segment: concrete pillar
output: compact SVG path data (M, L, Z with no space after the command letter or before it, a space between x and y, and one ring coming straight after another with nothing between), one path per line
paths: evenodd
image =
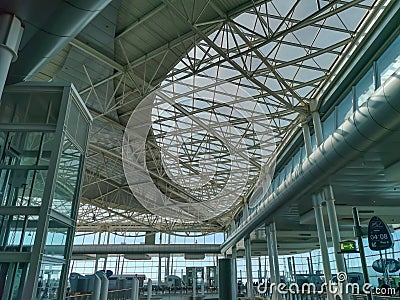
M332 242L334 248L335 258L336 262L337 272L346 272L346 268L345 264L344 257L341 253L340 244L341 239L340 234L339 226L337 218L336 210L334 202L335 202L333 190L331 185L330 185L324 189L324 199L326 203L326 207L331 230ZM348 294L344 294L342 299L346 300L350 299Z
M312 148L311 137L309 127L307 122L305 120L302 124L302 130L305 147L306 153L307 158L312 152Z
M232 249L232 295L233 299L236 299L237 297L237 282L238 284L237 275L237 250L236 246L233 246Z
M150 300L152 296L152 280L150 279L148 279L147 288L147 300Z
M105 273L101 278L101 285L100 296L100 300L108 300L108 295L109 281L105 275Z
M244 239L245 253L246 265L246 269L247 285L246 283L247 289L246 287L247 293L247 297L251 299L253 298L253 281L252 272L251 253L251 247L250 238L248 237Z
M2 95L4 87L7 77L11 62L17 60L17 54L20 42L22 37L23 31L22 23L15 15L11 15L6 13L0 13L0 73L0 100Z
M321 255L323 266L324 275L326 282L329 282L332 278L329 259L328 247L323 216L321 199L317 195L313 195L312 197L315 216L318 236L320 247ZM328 300L333 300L334 298L332 294L328 293Z
M100 300L101 288L101 279L97 276L99 275L94 274L94 280L93 291L91 296L91 300Z
M319 111L313 111L311 115L312 115L312 117L314 128L315 135L316 141L317 146L319 146L321 143L322 145L323 139L322 126L319 113L317 112Z
M139 300L139 280L137 278L133 278L132 281L132 282L131 299L134 300Z

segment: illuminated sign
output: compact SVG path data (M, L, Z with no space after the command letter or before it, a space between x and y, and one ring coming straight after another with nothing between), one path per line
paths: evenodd
M347 240L349 241L344 241L340 242L340 248L341 252L357 252L356 242L351 240Z

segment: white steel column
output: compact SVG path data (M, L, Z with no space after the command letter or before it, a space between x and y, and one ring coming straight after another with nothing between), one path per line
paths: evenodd
M245 253L246 263L246 267L247 287L247 297L251 299L253 298L253 281L252 272L251 253L251 247L250 238L248 235L248 237L244 239Z
M93 300L100 300L101 288L101 280L96 273L94 276L94 282L93 291L90 299Z
M166 259L165 274L165 280L168 280L168 276L170 275L169 268L170 270L170 254L168 254ZM171 236L169 232L168 237L168 245L170 245L171 240Z
M275 281L276 285L279 285L280 281L280 277L279 260L277 242L277 238L275 222L274 222L269 225L270 231L271 248L273 255L274 266L274 270L275 274L274 274L276 282ZM279 293L275 293L276 295L276 299L281 299L281 295Z
M152 296L152 280L150 279L148 279L147 288L147 300L151 300Z
M258 274L259 284L261 283L263 278L262 277L262 269L261 256L259 256L258 259L258 265L259 263L258 270Z
M312 197L315 216L319 242L320 246L321 255L325 280L328 283L332 278L329 259L328 247L323 216L321 199L317 195L313 195ZM333 300L334 298L332 294L328 291L327 295L329 300Z
M162 261L161 254L158 254L158 288L160 288L162 284ZM161 246L162 242L162 234L160 231L159 236L160 234L159 239L159 243Z
M22 36L23 32L23 28L20 20L14 15L3 13L0 16L0 76L0 98L1 98L6 80L10 66L11 62L17 60L17 54L19 46Z
M316 140L316 144L319 146L323 141L323 137L322 126L319 113L318 111L313 111L311 115L312 115L312 117L314 128L315 136Z
M107 263L108 255L106 255L104 259L103 266L103 270L107 270ZM110 233L111 235L110 231L108 231L107 236L107 245L111 244L110 243Z
M216 254L215 259L216 270L215 275L215 283L217 291L218 291L219 287L219 269L218 254Z
M109 281L105 274L103 274L101 278L101 285L100 296L100 300L108 300L108 293L109 285Z
M346 268L345 264L344 257L341 253L340 244L341 239L340 237L340 233L335 206L334 203L335 202L333 190L331 185L330 185L324 189L324 199L326 203L326 207L330 225L332 240L335 256L337 272L346 272ZM348 294L344 294L342 299L346 300L350 299Z
M237 286L238 282L237 277L237 250L236 245L232 247L232 295L233 299L236 299L237 297Z
M268 248L269 270L270 268L270 282L276 284L275 274L274 265L273 253L272 246L271 238L270 233L270 229L269 225L266 225L265 228L266 239Z
M96 258L95 263L94 272L96 272L98 270L99 256L100 255L96 254ZM99 234L98 239L98 244L99 246L101 242L101 238L102 232L97 233ZM105 269L104 270L105 272Z
M312 152L312 148L310 132L308 124L306 121L303 121L302 124L302 130L305 147L306 153L307 158Z
M195 275L194 275L195 277L193 278L192 291L193 299L197 298L196 297L197 287L197 273L195 270Z
M201 296L204 297L205 293L205 285L204 274L201 279Z
M138 300L139 298L139 280L137 278L133 278L132 281L132 282L131 299L134 300Z

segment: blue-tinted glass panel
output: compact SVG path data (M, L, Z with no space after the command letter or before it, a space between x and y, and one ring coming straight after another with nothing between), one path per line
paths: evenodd
M311 135L311 144L312 150L313 152L316 148L316 144L317 146L316 140L315 133Z
M380 83L383 84L400 66L400 37L399 35L377 61L379 78L380 79Z
M289 174L290 175L292 171L292 160L290 160L286 166L285 169L286 178L288 178Z
M48 230L45 242L44 252L46 255L59 258L64 259L65 252L67 244L67 237L70 230L66 225L64 225L55 219L50 217Z
M352 92L351 90L339 104L337 108L337 114L338 118L337 123L337 127L338 127L348 118L349 118L352 113Z
M70 217L71 213L73 204L76 200L77 195L77 191L79 188L78 182L79 174L81 166L81 160L82 156L80 152L72 142L67 138L65 138L58 168L57 178L55 190L52 204L52 208Z
M294 168L292 169L296 170L299 166L300 162L300 149L298 150L294 156L293 160L294 164Z
M322 125L323 132L323 136L324 140L335 131L336 128L335 123L335 111L331 112L327 119L326 118Z
M62 285L61 280L62 280L61 276L63 267L63 264L51 262L44 261L41 265L38 281L38 284L36 293L36 297L33 299L48 299L48 300L64 298L62 294L65 292L60 289Z
M356 98L358 107L361 107L373 93L374 91L373 75L373 71L372 66L357 84L355 88L356 88Z
M303 145L300 150L301 152L301 163L305 160L306 156L306 153L305 148Z

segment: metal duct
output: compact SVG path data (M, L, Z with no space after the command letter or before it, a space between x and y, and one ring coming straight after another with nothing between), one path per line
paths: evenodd
M216 254L220 253L220 249L219 245L215 244L186 244L160 245L148 245L138 244L128 245L124 244L118 245L73 245L73 255L82 254L131 254L129 255L138 254L183 254L187 253L192 254ZM51 250L51 245L48 249Z
M25 31L28 37L28 41L24 35L18 55L18 60L11 65L7 81L8 84L27 80L55 54L63 48L103 9L112 1L110 0L63 0L55 6L55 2L45 0L35 1L35 5L25 3L25 1L19 0L13 5L1 5L0 10L5 10L16 15L21 18L25 26L31 28ZM44 16L46 21L38 24L37 16ZM29 13L27 13L26 5L28 5Z
M368 99L368 101L347 120L323 143L303 163L284 183L280 185L276 191L264 200L262 204L236 229L221 246L221 253L225 251L264 223L281 207L296 199L300 198L317 186L323 184L330 176L367 150L393 131L399 129L400 125L400 68Z

